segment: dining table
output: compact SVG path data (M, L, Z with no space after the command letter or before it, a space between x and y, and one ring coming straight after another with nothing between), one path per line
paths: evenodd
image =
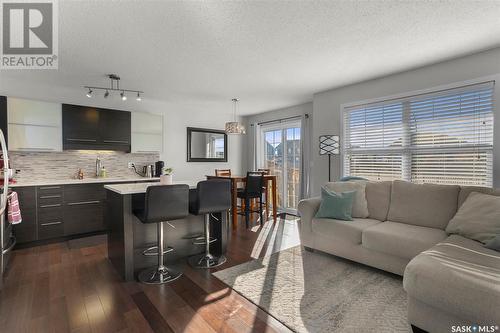
M233 229L237 227L237 219L238 213L237 198L238 184L242 183L246 183L246 176L240 176L236 175L226 176L206 175L206 179L216 179L214 178L231 179L231 218ZM265 184L271 184L272 209L272 215L275 222L277 219L277 175L267 174L262 176ZM267 197L269 193L266 193L266 203L269 201ZM268 213L266 208L266 218Z

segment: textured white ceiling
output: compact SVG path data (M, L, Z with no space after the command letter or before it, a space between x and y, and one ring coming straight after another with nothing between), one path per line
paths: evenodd
M53 94L84 94L81 85L108 85L104 73L118 73L122 78L122 87L146 91L145 99L182 109L189 105L199 108L207 107L210 112L230 111L232 96L241 98L241 114L251 114L310 101L313 93L413 68L500 45L500 1L223 1L77 1L59 0L60 65L58 71L0 71L0 93L20 96L28 94L22 87L39 87ZM116 106L121 102L115 100L101 101L97 104ZM135 108L131 103L125 108Z

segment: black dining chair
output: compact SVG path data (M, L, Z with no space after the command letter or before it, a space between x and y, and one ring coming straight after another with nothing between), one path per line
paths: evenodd
M260 219L260 224L263 225L263 212L262 208L263 201L262 201L264 181L263 172L247 172L246 183L245 188L237 190L237 197L244 201L244 208L243 212L238 212L239 215L244 215L245 217L246 228L249 228L250 213L259 213ZM259 209L257 210L253 209L249 202L253 199L258 199L259 203Z

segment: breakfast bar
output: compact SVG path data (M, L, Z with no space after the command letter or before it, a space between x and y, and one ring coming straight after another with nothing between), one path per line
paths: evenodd
M157 237L157 230L154 224L149 225L141 223L133 213L133 210L144 205L145 194L148 187L160 185L157 183L128 183L126 184L106 185L106 210L105 214L109 229L108 238L108 258L119 274L127 281L133 281L137 272L146 267L155 266L157 258L153 256L144 256L141 252L150 247L156 245ZM186 218L172 221L168 221L170 227L165 228L165 245L172 246L175 250L167 255L167 265L184 263L187 257L203 252L203 246L193 245L193 240L203 234L203 217L190 215ZM210 233L218 240L210 244L210 249L213 254L225 254L229 232L227 214L215 214L211 217L212 221ZM196 189L196 184L192 182L175 182L175 184L188 184L191 189Z

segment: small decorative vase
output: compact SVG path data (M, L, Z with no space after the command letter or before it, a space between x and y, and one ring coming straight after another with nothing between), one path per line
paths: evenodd
M167 175L161 175L160 178L160 183L163 185L169 185L173 184L173 175L171 174Z

